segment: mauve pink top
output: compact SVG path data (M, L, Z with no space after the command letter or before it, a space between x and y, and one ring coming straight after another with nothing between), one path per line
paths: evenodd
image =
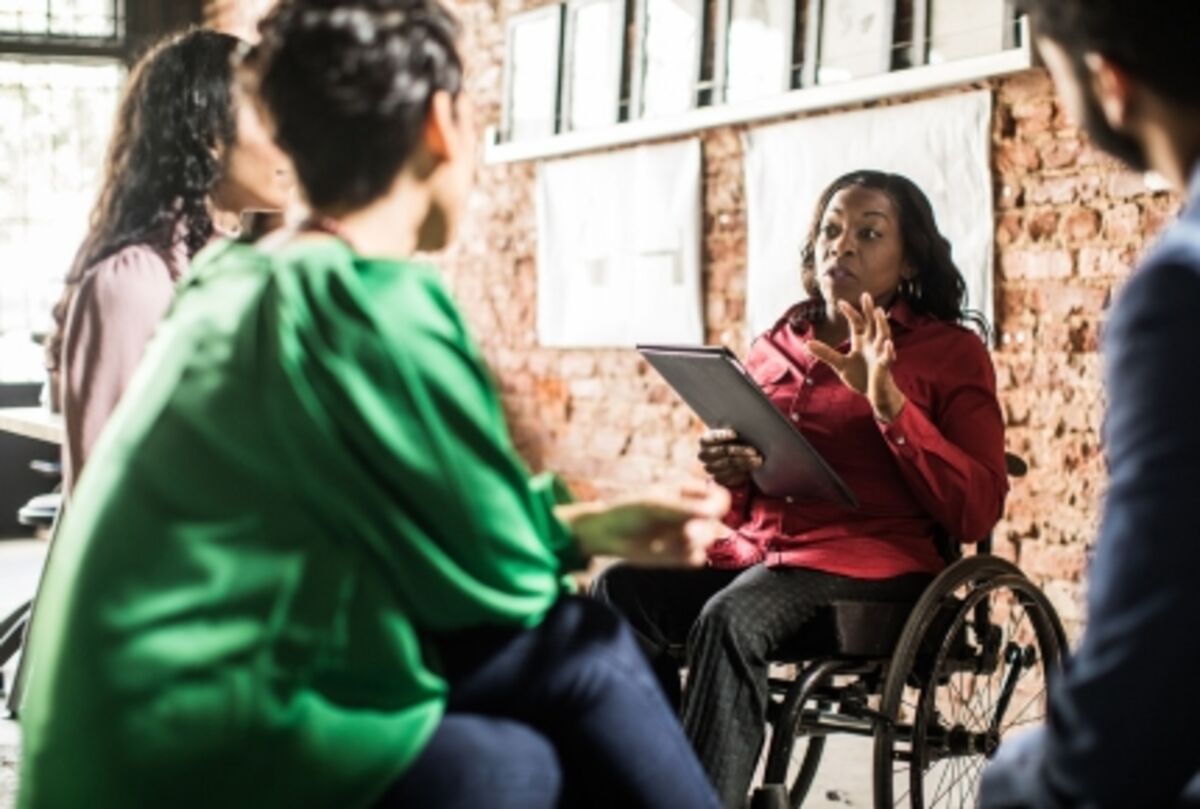
M186 246L180 241L167 254L147 245L130 245L92 266L72 299L65 324L61 363L62 406L65 428L63 466L65 490L70 493L96 441L125 390L156 327L169 308L178 279L188 266Z

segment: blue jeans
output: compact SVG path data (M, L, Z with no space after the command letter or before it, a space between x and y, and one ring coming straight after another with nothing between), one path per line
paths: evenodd
M579 597L562 598L538 627L523 631L486 628L442 638L436 645L451 685L447 714L425 750L385 795L379 805L387 807L538 809L553 807L688 807L692 809L718 809L717 798L628 628L605 606Z

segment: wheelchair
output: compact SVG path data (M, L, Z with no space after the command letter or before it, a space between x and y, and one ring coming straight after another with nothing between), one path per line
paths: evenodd
M939 537L939 549L950 563L915 603L836 602L823 609L803 632L777 653L771 663L795 668L797 676L770 678L769 739L761 785L753 793L751 809L778 809L801 806L816 777L827 737L841 732L874 738L873 793L875 809L976 806L981 772L1009 732L1042 723L1046 715L1047 681L1057 673L1068 647L1062 624L1049 600L1014 564L992 555L990 538L978 544L976 555L964 558L957 543ZM1007 464L1012 478L1024 475L1025 462L1010 453Z

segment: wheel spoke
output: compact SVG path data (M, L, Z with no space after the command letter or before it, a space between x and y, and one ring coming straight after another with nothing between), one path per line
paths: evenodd
M970 700L963 694L961 690L955 687L953 677L948 682L949 687L958 694L959 700L958 704L962 706L982 728L986 728L986 723L974 710L970 704Z
M966 776L967 781L963 785L963 800L960 800L959 806L977 806L978 802L978 785L986 760L977 761L973 759L966 762L967 770Z
M1038 701L1046 694L1046 690L1044 686L1025 702L1021 710L1014 714L1012 720L1004 725L1006 729L1015 725L1020 718Z
M935 796L940 793L945 782L946 777L951 771L951 767L948 762L942 762L947 765L943 767L943 774L942 778L939 782L937 787L934 791Z
M929 802L929 806L936 806L940 799L944 796L950 795L958 781L958 777L954 777L950 782L946 789L936 792L934 798ZM958 765L958 759L949 759L947 768L948 772L957 773Z
M896 760L883 777L891 777L897 806L908 804L942 808L975 806L988 759L980 750L995 726L1003 736L1014 729L1044 721L1046 692L1045 676L1057 663L1057 656L1043 648L1042 639L1051 637L1053 615L1046 612L1033 585L1009 575L1002 581L989 580L990 572L986 573L943 597L956 599L954 619L944 634L926 639L938 645L929 677L922 688L909 688L902 676L885 698L904 719L913 716L908 752L910 766L902 768ZM981 667L985 653L998 655L995 666ZM893 741L892 755L903 755L903 744Z

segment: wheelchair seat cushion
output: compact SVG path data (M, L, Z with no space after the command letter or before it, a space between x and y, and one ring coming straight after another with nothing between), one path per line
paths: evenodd
M810 622L772 656L773 660L784 663L810 660L816 657L832 656L854 658L885 658L891 655L915 602L836 601L819 609Z

